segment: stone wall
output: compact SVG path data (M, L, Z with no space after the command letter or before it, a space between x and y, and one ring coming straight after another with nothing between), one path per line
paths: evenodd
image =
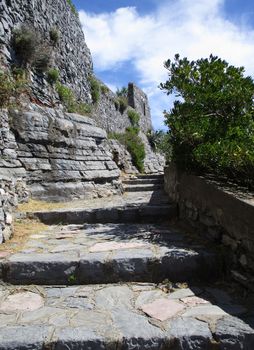
M93 113L93 119L95 119L99 126L106 130L108 132L125 132L125 129L131 125L128 115L127 108L122 114L114 103L117 101L117 95L105 86L105 89L102 90L99 101ZM140 129L145 135L149 130L153 130L152 125L150 109L148 98L146 94L133 83L128 83L128 96L127 100L129 109L133 108L140 116Z
M144 163L144 169L145 173L152 173L163 172L165 162L165 158L160 154L154 152L150 145L146 134L148 130L152 130L152 126L149 102L145 93L135 85L133 83L129 83L128 88L128 104L129 102L128 110L133 108L140 114L140 136L145 146L146 156ZM109 133L124 133L127 127L131 126L127 111L127 109L122 113L116 108L115 103L117 97L115 93L108 89L103 90L101 93L100 100L94 111L93 116L99 126L106 130ZM131 157L128 151L121 145L117 142L111 142L112 150L113 154L118 154L117 158L121 159L119 165L121 170L123 170L128 173L136 173L137 169L131 164Z
M186 221L204 236L205 239L209 238L229 248L232 253L233 263L245 271L249 271L253 274L254 268L254 198L253 194L244 194L228 188L223 187L215 183L204 178L182 172L176 168L173 163L165 169L165 189L169 196L178 204L179 216L181 219Z
M128 86L128 104L138 112L140 116L140 127L142 131L146 134L149 131L153 129L151 119L150 107L148 98L146 94L139 88L133 83L129 83Z
M127 110L122 113L116 108L115 102L117 99L117 95L107 88L105 89L107 90L101 91L100 96L99 102L95 107L92 116L99 126L108 132L115 132L119 133L124 132L127 127L131 126L131 124L127 114Z
M84 36L80 22L78 18L71 10L66 0L1 0L0 5L0 47L1 65L8 67L15 62L15 57L11 45L11 40L14 28L18 27L22 24L27 24L39 31L44 39L44 43L50 44L50 31L53 27L58 30L60 35L59 41L52 49L52 66L58 68L60 75L60 81L75 91L77 98L86 101L90 101L91 97L89 84L87 78L92 70L92 61L90 53L85 42ZM43 76L32 74L32 87L35 95L42 103L52 101L52 91Z
M87 198L116 193L120 190L118 180L120 172L116 165L112 160L112 156L107 143L106 132L97 126L92 119L74 114L65 113L62 111L31 104L24 110L2 111L0 115L0 124L4 126L0 141L0 149L2 156L0 163L0 175L22 177L27 183L33 197L37 197L41 199L60 200L64 198Z
M18 204L24 202L28 200L29 194L25 185L24 181L21 179L14 179L8 178L1 176L0 179L0 244L4 242L10 238L13 232L13 212Z

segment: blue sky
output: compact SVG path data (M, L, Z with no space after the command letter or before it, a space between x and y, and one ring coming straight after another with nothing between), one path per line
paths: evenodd
M169 58L173 58L175 53L194 59L208 56L212 53L225 59L236 66L245 65L247 74L254 75L254 0L128 0L94 0L90 1L78 0L72 0L79 11L87 42L93 57L95 74L114 90L118 87L126 86L129 81L133 81L147 92L149 97L152 111L153 124L156 129L164 128L163 117L163 110L169 110L172 105L173 97L169 97L164 94L158 88L159 83L165 81L167 77L166 71L163 67L163 62Z

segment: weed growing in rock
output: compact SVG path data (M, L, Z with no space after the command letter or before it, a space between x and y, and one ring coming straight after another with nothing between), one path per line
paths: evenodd
M65 86L59 83L56 84L56 89L59 95L59 97L61 101L65 107L68 113L77 113L83 115L87 115L91 113L92 109L91 105L77 101L72 90Z
M9 73L3 72L0 71L0 107L9 107L11 98L15 98L15 99L26 89L26 85L27 81L26 80L23 76L17 75L13 77Z
M51 28L50 32L49 33L51 42L52 42L54 46L59 42L60 37L60 33L58 29L56 28Z
M16 55L20 67L25 68L31 67L40 72L45 72L49 68L51 59L52 51L49 45L44 43L39 32L35 31L35 29L30 27L26 25L23 25L19 28L14 30L13 35L12 41L12 45Z
M31 65L34 60L37 48L39 44L39 38L35 30L27 26L23 25L19 28L14 30L13 34L12 43L14 49L17 57L22 67L26 67L30 64Z
M75 6L72 1L73 0L67 0L67 2L69 5L72 12L78 17L78 13Z
M101 93L105 95L106 94L109 92L109 88L105 85L102 84L100 87Z
M47 74L47 79L50 84L53 85L57 83L59 78L59 71L57 69L53 68L49 70Z
M48 71L49 67L50 67L51 63L52 52L50 47L46 45L40 46L40 49L37 50L35 56L33 63L33 65L37 72L43 73L47 71Z
M117 99L119 106L119 110L122 115L127 108L128 106L128 101L126 97L122 96L121 96Z
M109 133L108 136L109 138L118 140L121 144L123 144L131 155L132 161L134 165L138 170L139 172L143 172L144 170L144 161L146 153L145 152L145 147L139 135L139 128L133 127L129 127L128 129L127 127L125 133Z
M140 115L134 110L133 109L129 109L127 113L132 126L138 128L139 126L140 119Z
M89 79L89 81L91 89L91 93L93 104L99 103L98 102L100 98L100 93L101 89L100 84L96 78L92 76L90 76Z

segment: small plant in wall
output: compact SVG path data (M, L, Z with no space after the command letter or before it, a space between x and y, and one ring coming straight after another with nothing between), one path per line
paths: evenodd
M16 28L13 32L12 43L16 56L19 62L21 67L27 68L27 66L31 65L35 58L36 51L39 44L39 39L37 34L34 29L26 25L22 25L20 28Z
M129 109L127 113L132 126L135 127L139 128L140 119L140 115L134 110L133 109Z
M52 28L51 28L49 33L50 39L50 40L55 47L59 41L60 37L60 33L58 29L54 27Z
M12 44L16 57L17 64L22 68L26 69L29 68L33 68L39 72L43 72L47 71L49 67L51 62L52 48L48 44L43 41L40 33L32 27L27 25L22 25L21 27L17 28L13 31Z
M78 13L75 6L72 1L73 0L67 0L68 5L69 5L72 12L74 14L78 17Z
M89 81L91 89L91 93L93 104L99 103L98 102L100 98L101 88L100 84L96 78L92 76L89 76Z
M66 86L65 86L59 82L57 82L56 85L56 90L58 93L60 99L67 111L67 112L72 113L77 113L81 115L89 115L92 111L92 106L90 105L76 100L75 96L72 90Z
M51 68L47 73L47 79L49 83L53 86L54 85L58 82L59 76L59 71L55 68Z

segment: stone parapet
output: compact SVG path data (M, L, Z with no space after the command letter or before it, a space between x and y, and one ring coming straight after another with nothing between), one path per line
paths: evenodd
M216 183L203 177L197 176L180 171L174 164L170 164L165 170L165 189L171 199L177 202L180 219L185 220L204 236L213 240L228 248L234 264L245 271L254 272L254 261L253 257L254 251L254 198L253 194L248 194L233 190L227 186Z

